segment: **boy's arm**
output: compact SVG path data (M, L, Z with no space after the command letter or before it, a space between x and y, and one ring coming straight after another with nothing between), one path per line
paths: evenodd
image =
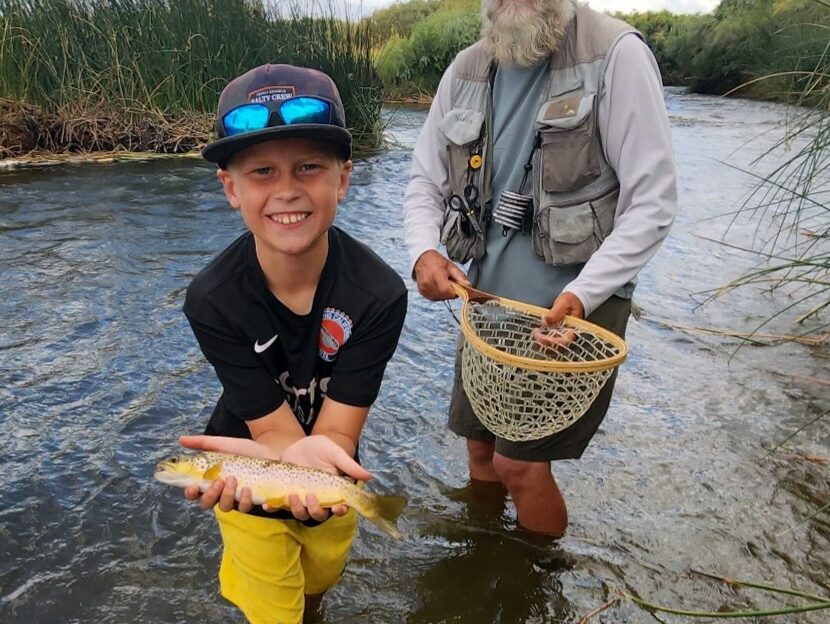
M312 435L325 435L336 443L347 452L353 458L357 448L357 444L369 412L370 407L355 406L344 404L327 397L323 403L318 417L312 429Z

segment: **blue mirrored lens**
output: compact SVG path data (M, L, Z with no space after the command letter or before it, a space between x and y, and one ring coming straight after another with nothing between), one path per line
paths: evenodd
M248 104L236 108L230 111L224 116L223 121L226 136L231 136L251 131L263 129L267 127L270 114L269 110L265 105L259 104Z
M280 112L283 122L287 125L306 123L328 124L331 120L331 104L327 101L315 98L301 96L284 101L281 105Z

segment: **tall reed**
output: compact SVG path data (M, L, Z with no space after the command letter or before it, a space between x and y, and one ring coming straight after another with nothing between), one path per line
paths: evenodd
M719 290L718 294L741 287L760 286L769 290L786 289L790 298L782 308L771 312L769 320L798 310L795 321L805 327L805 332L829 331L830 325L830 202L830 18L830 5L820 0L815 3L827 12L822 20L800 26L810 37L801 41L805 43L823 39L825 48L803 69L796 65L786 76L797 89L793 102L800 105L788 122L783 136L767 153L787 153L786 159L767 174L758 177L758 184L739 211L748 214L759 224L773 223L772 233L758 238L752 250L761 257L758 266Z
M293 5L286 15L277 12L275 3L257 0L0 0L0 95L62 116L91 117L116 116L121 119L159 124L188 115L204 114L203 121L214 111L220 90L227 81L252 67L271 61L314 66L330 74L341 90L348 119L360 148L376 147L380 139L380 83L372 66L370 26L357 26L336 18L333 5L323 6L322 17L301 17L299 4Z

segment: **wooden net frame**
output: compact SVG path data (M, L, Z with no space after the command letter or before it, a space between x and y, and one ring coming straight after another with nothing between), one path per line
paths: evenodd
M476 415L485 427L499 437L513 441L524 441L542 438L567 428L585 414L614 370L627 356L627 344L617 335L592 323L572 317L566 317L558 331L568 333L568 345L548 347L538 343L533 334L541 328L541 317L547 313L547 309L481 292L458 284L452 285L464 302L461 313L461 327L465 340L462 352L462 379L464 388Z

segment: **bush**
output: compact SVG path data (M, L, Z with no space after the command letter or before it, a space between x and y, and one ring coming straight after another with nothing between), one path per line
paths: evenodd
M427 93L434 93L444 72L459 52L476 41L480 32L480 18L478 14L462 10L442 10L433 13L414 26L410 38L394 37L386 44L377 57L378 70L388 94L397 96Z

